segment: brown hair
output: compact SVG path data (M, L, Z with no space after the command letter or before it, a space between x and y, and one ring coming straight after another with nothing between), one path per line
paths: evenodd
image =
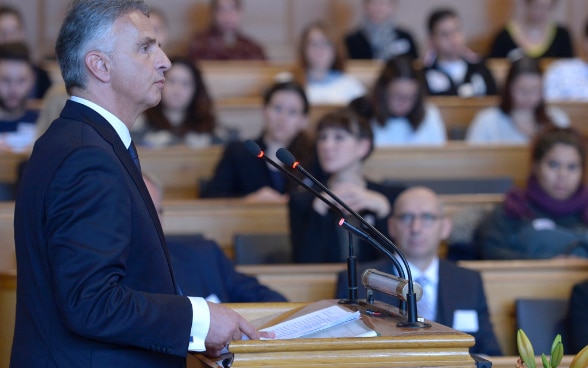
M412 60L406 57L401 56L390 59L385 65L377 79L372 90L371 97L373 104L375 117L379 125L385 126L388 119L393 116L388 106L388 86L397 79L409 79L415 81L418 85L418 94L412 110L406 116L413 130L417 130L425 116L425 90L422 75L413 65Z
M334 52L334 59L330 69L332 71L344 71L346 58L344 50L339 37L336 37L328 26L322 22L314 22L307 25L304 29L301 35L298 48L298 58L299 70L296 71L296 79L301 82L305 82L306 71L309 67L308 61L306 59L306 51L308 44L308 39L312 30L317 30L324 34L333 48Z
M562 144L570 146L576 149L581 159L582 171L584 173L586 157L586 139L580 132L572 128L562 128L554 126L544 129L535 139L531 151L531 164L538 164L553 147L558 144Z
M316 129L316 137L322 131L329 128L342 129L348 132L358 139L367 139L370 144L370 148L366 155L361 159L363 160L367 159L373 150L374 144L374 134L369 121L354 111L354 109L350 107L344 107L327 113L318 121Z
M540 79L542 76L542 72L538 60L534 58L526 57L522 57L512 63L503 86L501 96L500 108L505 114L509 114L512 112L514 103L511 89L516 79L522 75L527 74L537 75ZM547 114L544 99L542 98L534 111L534 117L540 126L554 125Z
M200 71L198 67L188 59L182 58L173 58L171 61L172 68L175 65L182 65L188 68L192 76L195 87L195 91L187 108L184 120L178 129L178 133L181 137L190 132L203 133L214 133L216 122L216 118L214 113L213 102L209 95ZM158 105L146 111L146 115L149 127L155 130L166 130L171 131L175 129L164 114L162 101Z

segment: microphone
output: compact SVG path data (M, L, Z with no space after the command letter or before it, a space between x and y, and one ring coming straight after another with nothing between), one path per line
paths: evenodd
M290 172L270 158L266 156L264 151L252 140L246 140L244 143L245 148L253 155L265 161L282 172L286 174L300 185L309 191L315 196L328 205L332 209L343 216L342 211L335 206L318 191ZM341 303L348 304L358 304L357 291L357 283L356 260L353 249L353 245L350 237L349 248L349 254L347 262L348 270L348 299L340 301Z
M399 255L405 267L408 281L407 308L407 319L406 323L398 323L398 327L405 327L418 328L429 327L430 325L417 320L417 310L416 295L414 291L414 284L410 268L408 261L404 255L395 244L369 223L365 219L352 209L311 174L306 170L302 166L288 150L281 148L276 153L277 158L286 165L301 172L304 176L308 178L344 209L363 224L373 234L381 241L387 244Z

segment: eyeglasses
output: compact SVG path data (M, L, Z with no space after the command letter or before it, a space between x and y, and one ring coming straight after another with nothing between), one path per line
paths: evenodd
M402 214L396 215L394 217L398 222L404 226L409 226L418 218L422 226L427 227L431 226L438 220L444 216L431 213L423 213L419 214L407 213Z

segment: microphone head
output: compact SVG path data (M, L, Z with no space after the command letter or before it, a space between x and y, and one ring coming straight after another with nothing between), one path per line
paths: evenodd
M258 144L251 140L245 140L244 145L247 150L248 151L255 156L259 157L257 158L262 158L264 154L264 153L261 149Z
M284 148L279 148L276 153L276 157L283 163L288 166L293 167L295 166L296 160L293 154L286 149Z

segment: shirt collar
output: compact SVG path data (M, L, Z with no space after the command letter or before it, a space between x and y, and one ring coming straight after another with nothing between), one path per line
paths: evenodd
M86 99L76 96L71 96L70 100L84 105L93 110L103 117L114 128L124 145L128 149L131 143L131 136L128 128L120 119L110 112L102 107Z
M415 280L420 277L425 276L431 284L435 286L438 284L439 274L439 261L438 257L435 257L427 269L423 271L419 269L409 261L408 262L410 267L413 280Z

